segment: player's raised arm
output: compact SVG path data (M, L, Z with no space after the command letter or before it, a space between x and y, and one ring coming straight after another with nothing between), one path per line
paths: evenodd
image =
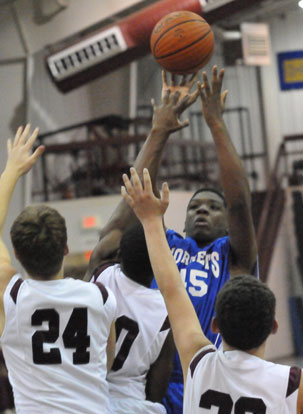
M180 117L184 110L194 103L199 95L198 89L191 93L189 93L196 81L197 74L193 74L189 78L183 75L178 82L173 74L170 83L168 80L167 73L162 70L162 84L161 105L156 105L154 100L152 100L153 112L152 128L143 146L138 155L134 165L141 179L143 168L148 168L155 191L157 192L156 185L156 180L160 162L165 145L171 133L181 129L188 125L188 121L180 121ZM127 228L133 225L136 219L132 211L122 199L114 211L108 222L101 231L99 241L92 254L88 268L85 276L85 280L90 280L93 270L103 262L110 260L116 255L118 249L123 231Z
M227 128L223 119L223 115L227 91L221 93L224 74L224 69L220 69L219 74L215 65L212 70L212 78L210 86L206 72L203 72L203 86L198 83L202 104L202 110L204 117L211 132L215 145L219 163L221 184L223 188L226 200L227 208L227 215L231 249L232 249L230 268L231 277L240 272L251 273L256 261L257 249L251 209L251 198L248 180L242 163L230 138Z
M38 158L44 151L44 146L39 146L32 154L32 148L38 134L38 130L37 127L29 137L30 125L28 125L24 128L20 126L17 131L13 142L9 139L7 143L7 148L8 154L6 166L0 178L0 241L0 335L4 326L3 294L10 279L16 272L14 268L11 264L11 259L7 248L3 241L2 236L10 201L16 184L19 178L30 170Z
M147 168L143 172L143 186L139 177L134 168L131 168L131 175L132 183L124 173L123 178L125 187L122 187L122 194L125 200L132 209L143 225L151 263L157 283L165 301L176 345L181 360L184 378L186 378L187 369L190 362L195 353L202 347L211 343L203 334L198 318L181 280L177 266L168 245L162 222L162 218L165 212L169 202L169 192L167 183L163 184L161 198L158 198L153 194L151 181Z

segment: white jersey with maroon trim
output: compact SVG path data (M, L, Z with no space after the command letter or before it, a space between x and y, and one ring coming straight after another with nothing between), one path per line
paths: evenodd
M225 414L242 414L246 413L261 414L292 414L297 412L297 403L301 374L300 368L275 364L239 350L227 351L218 351L212 344L201 349L194 357L189 366L185 388L184 401L184 414L209 414L221 412Z
M23 280L16 274L8 285L4 294L5 326L1 339L2 348L9 374L9 378L13 388L17 413L24 414L101 414L109 412L108 386L106 380L106 347L111 325L115 316L116 302L112 293L101 284L92 284L70 278L50 281Z
M111 370L107 377L111 396L115 401L112 407L119 413L130 413L132 408L137 413L165 413L166 411L163 405L146 401L145 387L146 383L146 377L151 365L157 360L169 330L169 326L166 307L160 291L148 288L139 284L125 276L118 265L107 267L96 279L111 289L117 299L116 332L117 337L115 359ZM123 410L123 405L127 399L128 408ZM136 399L136 407L132 406L132 399Z

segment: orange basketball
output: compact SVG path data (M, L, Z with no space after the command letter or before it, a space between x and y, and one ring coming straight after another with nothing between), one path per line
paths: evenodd
M174 74L186 74L195 72L204 66L210 59L214 50L214 35L212 30L208 23L200 16L192 12L186 11L177 11L169 14L163 17L156 25L153 30L150 41L151 50L153 55L159 64L165 69Z

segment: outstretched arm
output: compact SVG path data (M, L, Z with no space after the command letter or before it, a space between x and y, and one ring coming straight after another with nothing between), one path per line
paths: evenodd
M224 68L217 75L217 68L215 65L212 70L212 81L210 86L206 73L203 71L203 87L198 83L202 104L202 112L213 137L219 162L221 183L224 191L227 207L227 215L229 231L231 251L230 272L232 276L244 272L251 273L256 262L257 248L251 209L251 196L247 176L241 161L231 140L222 115L224 110L224 106L227 93L226 90L221 96L221 91L224 74Z
M4 325L3 294L10 279L16 272L11 263L10 255L6 246L4 243L2 236L9 205L15 186L20 176L28 172L32 168L38 157L44 152L44 146L39 146L32 155L32 148L38 134L38 130L37 128L29 138L30 125L27 125L23 130L22 126L18 128L13 144L9 139L7 145L8 156L5 169L0 178L0 240L0 333L1 335Z
M170 84L167 79L167 75L164 70L162 73L162 86L161 105L156 105L152 99L153 111L153 115L152 128L141 150L138 155L134 165L140 177L142 177L143 168L149 169L153 185L156 192L156 180L160 162L165 145L171 133L180 130L188 125L188 121L180 122L180 116L190 105L194 103L199 95L199 89L190 94L190 91L196 80L197 75L191 75L188 80L186 76L182 77L180 83L176 82L175 76L172 76ZM124 201L123 199L118 205L105 227L101 230L99 242L93 251L87 271L85 276L85 280L90 280L93 270L103 262L114 257L118 250L123 231L135 223L136 219L132 211Z
M148 170L144 168L143 175L143 187L135 169L131 168L131 173L132 183L124 173L123 178L125 187L122 187L122 194L127 203L132 207L134 212L143 225L150 259L155 277L159 288L164 298L175 342L181 361L184 377L186 378L188 366L191 360L197 351L204 346L211 343L205 336L202 330L195 311L183 284L177 267L167 242L166 237L162 223L162 219L168 205L169 199L169 192L167 183L163 184L162 189L162 195L160 199L155 197L152 190L152 186Z

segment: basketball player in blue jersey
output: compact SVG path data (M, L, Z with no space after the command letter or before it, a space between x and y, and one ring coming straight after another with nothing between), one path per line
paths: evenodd
M251 210L251 203L249 187L246 175L240 159L230 138L222 116L227 91L221 93L224 70L217 73L216 65L212 71L212 80L210 86L206 73L203 71L203 87L198 83L202 104L202 112L213 138L219 162L221 184L225 195L211 188L202 188L195 193L188 204L185 225L185 239L172 230L167 230L167 239L184 283L187 292L193 304L201 325L207 338L218 347L221 342L220 336L211 332L211 321L215 312L214 308L216 295L227 280L239 274L252 273L256 264L257 248ZM179 358L176 353L174 369L168 391L164 402L169 414L181 414L183 406L183 379L182 370Z
M185 223L185 238L171 230L167 230L167 239L176 261L189 296L194 306L202 327L207 337L219 347L221 339L210 331L211 320L214 315L214 304L216 295L227 280L239 274L250 273L255 269L257 249L251 210L251 202L249 186L245 171L228 133L223 117L227 91L222 92L222 85L224 74L223 68L219 73L215 65L212 70L212 79L210 85L207 75L203 72L203 85L198 84L198 91L201 98L203 116L213 137L220 168L220 180L224 195L212 188L202 188L194 194L188 206ZM186 127L186 122L180 123L178 117L190 100L184 81L177 85L173 76L171 86L163 75L162 106L154 106L153 128L134 165L142 178L142 167L149 169L155 193L155 183L158 167L164 146L171 132L175 130L172 126ZM169 414L181 414L183 405L183 376L179 359L176 353L174 369L168 391L164 402ZM117 235L121 229L121 223L131 222L131 213L122 202L114 214L110 223L110 237ZM98 250L93 253L91 268L94 261L98 265ZM190 97L196 97L196 91ZM114 251L110 248L108 254Z

